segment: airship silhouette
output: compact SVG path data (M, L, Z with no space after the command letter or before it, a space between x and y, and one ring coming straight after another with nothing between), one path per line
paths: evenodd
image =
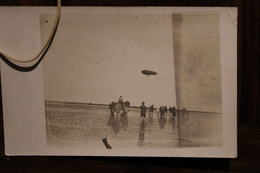
M147 75L147 76L152 75L157 75L157 72L156 72L149 70L142 70L141 73Z

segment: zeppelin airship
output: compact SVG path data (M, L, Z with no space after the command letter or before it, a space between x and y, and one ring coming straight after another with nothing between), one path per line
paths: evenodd
M147 76L152 75L157 75L157 72L156 72L149 70L142 70L141 73L147 75Z

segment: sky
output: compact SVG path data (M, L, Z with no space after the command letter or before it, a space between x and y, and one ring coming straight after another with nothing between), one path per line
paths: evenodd
M62 14L61 21L55 39L44 60L44 76L45 100L90 103L108 104L118 100L119 96L123 96L124 101L129 100L132 106L139 106L143 100L148 105L154 104L156 106L166 105L169 106L176 106L173 41L172 20L172 16L165 14L122 14L118 15L114 14ZM46 15L40 15L40 19L42 42L44 43L48 36L54 19L54 15ZM158 73L156 76L146 76L141 73L142 70L152 70Z

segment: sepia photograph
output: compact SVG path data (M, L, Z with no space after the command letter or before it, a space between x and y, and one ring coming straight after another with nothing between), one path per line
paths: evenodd
M2 7L0 11L0 17L4 25L0 30L6 43L1 46L13 45L6 48L15 56L27 58L28 54L39 51L46 43L50 43L43 54L44 58L30 71L18 71L2 61L1 66L1 81L2 87L5 151L6 155L97 156L162 157L205 157L232 158L237 157L237 51L237 8L205 7L63 7L59 19L56 15L56 7L39 7L7 8ZM49 37L54 30L55 37ZM12 20L12 27L7 25Z
M168 149L194 147L214 147L222 146L222 107L220 51L220 37L219 14L215 12L194 12L192 13L182 13L162 14L150 13L68 14L62 15L57 34L52 46L43 64L44 89L47 145L55 148L87 146L91 148L102 147L109 149ZM54 18L54 14L40 14L40 25L42 44L46 41Z
M224 1L104 1L65 1L59 0L29 1L21 0L13 1L1 0L0 5L0 93L1 97L0 128L0 172L69 172L135 172L209 172L259 172L260 168L259 161L260 142L259 115L259 56L259 1L228 0Z

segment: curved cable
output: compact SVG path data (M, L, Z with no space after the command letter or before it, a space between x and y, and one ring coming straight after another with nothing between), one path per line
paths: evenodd
M0 55L2 59L6 62L8 62L8 61L13 64L15 64L9 61L12 61L20 63L26 63L31 62L39 58L42 58L42 54L46 55L44 54L47 54L43 52L48 50L47 48L52 41L52 39L53 39L57 29L57 27L59 23L61 11L61 0L57 0L57 12L54 24L50 35L48 39L40 51L33 57L27 60L20 60L7 55L4 53L0 51ZM6 58L6 60L3 59ZM17 64L16 66L18 66Z
M58 26L58 25L54 28L54 32L51 38L50 39L49 43L47 45L46 49L44 49L44 51L40 56L39 60L37 62L30 66L24 67L25 66L20 66L10 61L10 60L0 53L0 56L3 61L9 66L14 69L18 71L24 72L28 72L34 70L40 63L46 54L51 45L56 34L56 33ZM57 25L59 23L59 19L58 21Z

